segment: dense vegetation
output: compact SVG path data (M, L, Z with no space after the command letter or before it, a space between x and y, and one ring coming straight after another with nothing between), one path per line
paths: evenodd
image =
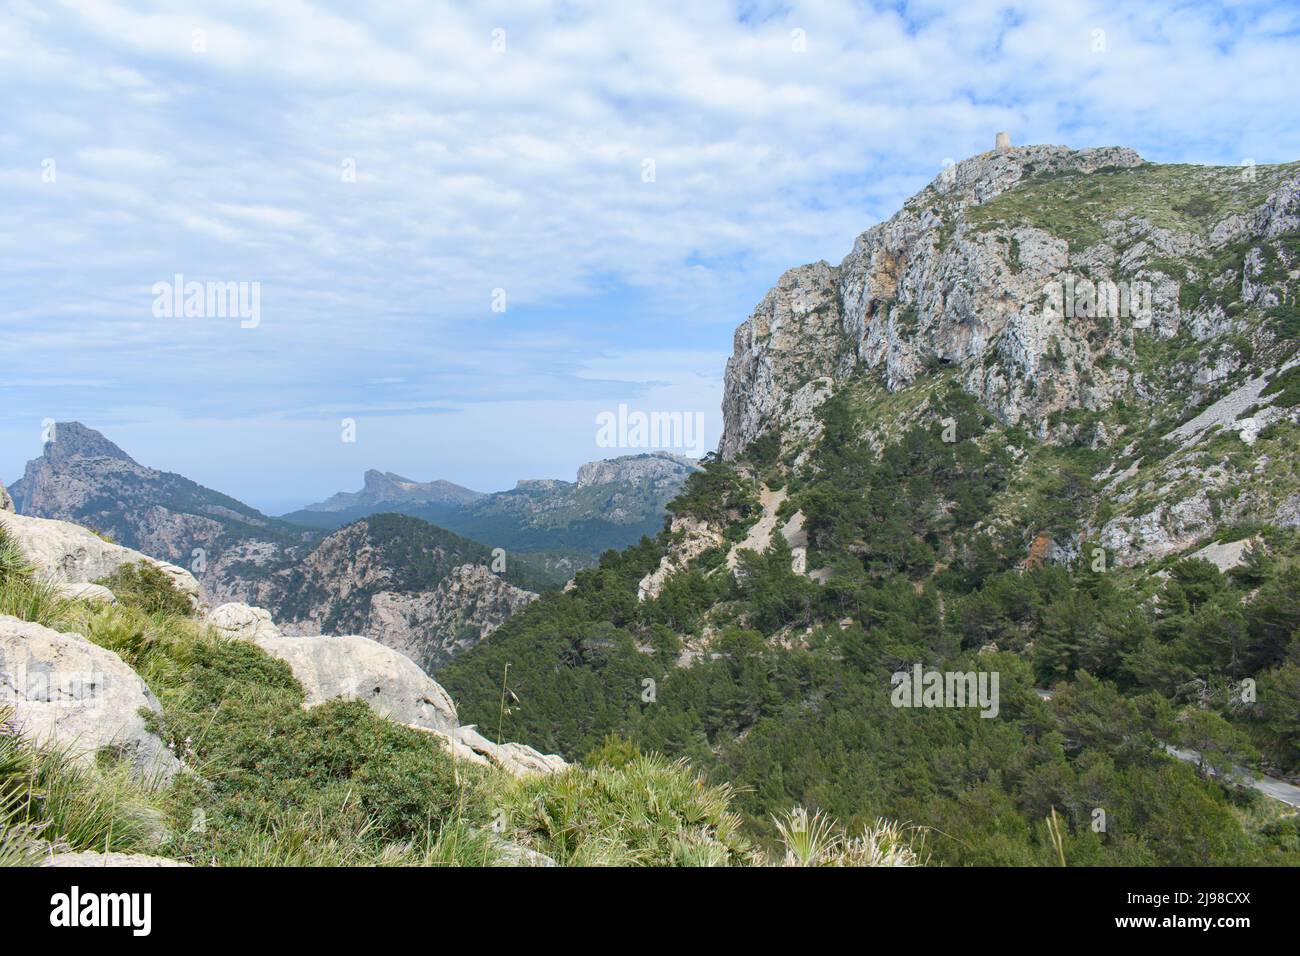
M848 389L822 408L825 439L805 468L788 471L786 516L802 509L810 537L809 566L833 571L825 585L791 571L790 551L779 534L766 554L742 553L738 575L727 574L718 548L670 580L657 599L637 602L637 585L669 545L668 535L603 557L598 568L579 574L573 592L540 601L438 674L468 719L571 756L583 756L614 733L643 749L686 757L735 789L747 830L762 842L779 836L775 818L787 807L804 804L860 827L881 816L929 827L932 860L951 864L1050 864L1060 860L1046 821L1060 819L1065 859L1074 864L1222 864L1300 861L1296 815L1209 770L1239 765L1300 771L1300 551L1294 534L1268 530L1245 564L1226 575L1204 561L1170 561L1161 576L1094 562L1089 551L1066 567L1035 557L1034 541L1079 530L1087 513L1103 505L1091 480L1100 456L1087 443L1048 447L990 420L966 395L942 388L878 454L861 436L865 412ZM1001 711L991 720L970 709L900 709L891 705L891 675L918 662L941 671L997 671ZM752 520L752 474L772 475L773 450L765 447L738 464L714 462L691 481L672 509L723 522L734 541ZM1202 764L1179 762L1165 752L1166 743L1199 750ZM511 706L499 708L507 665Z
M123 589L114 605L64 600L35 578L15 544L0 529L0 613L87 637L125 659L160 698L163 714L150 714L151 725L191 770L160 789L132 776L129 766L105 750L91 763L69 749L34 747L22 734L12 708L0 707L0 865L29 865L55 852L90 850L156 854L208 865L508 865L551 859L562 865L748 865L767 862L742 834L729 787L709 785L686 764L640 754L624 742L610 741L589 763L555 775L517 780L498 770L453 759L436 736L383 719L359 701L333 701L304 710L302 689L286 665L251 643L222 637L199 623L168 578L137 565L112 577ZM775 856L774 863L917 862L908 834L885 825L836 841L822 841L817 858Z

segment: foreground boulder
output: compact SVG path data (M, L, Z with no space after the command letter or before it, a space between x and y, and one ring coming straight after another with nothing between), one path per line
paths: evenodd
M182 766L158 737L148 731L140 711L162 712L159 703L141 678L116 654L72 633L65 633L0 614L0 707L10 708L15 731L39 746L56 746L89 763L102 748L112 748L130 762L134 775L147 782L166 782Z
M108 576L124 565L144 562L154 565L167 573L177 588L187 595L196 607L201 604L201 593L197 580L183 568L153 559L139 552L105 540L86 528L64 521L31 517L0 511L0 527L12 538L35 569L38 577L52 584L70 584L91 583Z
M208 623L233 639L248 639L271 655L287 663L304 690L306 707L337 699L363 700L382 717L436 735L454 756L480 765L494 765L517 777L557 772L569 766L563 759L517 743L496 744L479 734L473 725L459 726L455 705L447 692L408 657L378 642L359 636L281 636L266 609L235 603L220 606L208 616Z
M351 635L347 636L277 637L259 639L254 642L269 654L286 662L304 689L308 707L334 699L363 699L377 713L396 722L448 734L454 733L458 725L455 707L447 692L408 658L370 639Z

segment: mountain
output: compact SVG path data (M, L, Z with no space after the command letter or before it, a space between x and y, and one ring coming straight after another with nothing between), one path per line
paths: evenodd
M1251 798L1234 766L1300 780L1300 308L1300 165L1217 167L1149 164L1130 149L1033 146L985 152L949 168L887 220L861 234L840 264L816 263L787 271L737 330L726 372L722 445L669 506L671 524L657 538L604 557L562 594L547 595L438 671L466 721L499 721L503 733L575 757L611 743L687 757L733 787L748 831L773 841L779 808L802 804L843 820L904 819L927 830L932 862L968 865L1183 865L1295 863L1294 828L1274 822L1274 806ZM500 713L503 679L520 704Z
M196 571L201 577L209 571L217 575L231 562L259 560L312 539L311 531L265 515L244 503L180 476L141 465L100 433L77 422L56 423L40 457L29 462L22 478L10 487L14 503L21 514L82 524L109 536L120 544Z
M364 474L364 485L361 491L352 493L338 493L323 502L305 506L301 511L322 514L346 513L360 517L383 511L398 511L403 506L433 505L438 506L461 507L483 498L483 494L446 481L416 482L389 472L370 470ZM285 520L294 520L294 515L286 515Z
M363 491L338 495L294 514L303 524L266 516L251 507L183 477L143 466L98 432L76 422L57 424L42 452L11 490L20 514L84 524L132 549L193 570L209 603L241 602L268 608L290 633L358 633L393 647L427 667L438 666L481 639L545 589L558 588L606 548L620 547L661 529L665 505L695 466L689 460L660 452L583 465L576 482L523 480L513 491L485 496L444 481L420 483L377 471L367 472Z
M411 516L388 513L364 518L330 534L303 557L249 571L226 587L221 600L271 608L285 634L343 633L367 636L408 656L426 670L443 663L460 650L479 641L509 617L535 599L538 595L508 582L530 583L530 569L516 560Z
M284 520L331 529L384 510L417 516L462 535L510 550L532 554L544 553L552 566L559 567L566 578L578 568L589 565L604 549L624 547L661 529L665 507L697 466L693 460L666 452L655 452L589 463L580 468L575 482L548 479L519 481L513 490L484 495L444 482L416 483L374 471L367 472L363 492L334 494L328 501L284 516Z

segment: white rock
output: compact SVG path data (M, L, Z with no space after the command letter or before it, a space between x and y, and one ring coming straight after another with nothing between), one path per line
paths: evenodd
M137 551L106 541L87 529L69 522L25 516L0 511L0 525L18 545L28 560L35 566L38 577L53 584L91 583L108 576L124 565L145 562L158 567L170 576L177 587L188 596L196 607L201 605L201 591L197 581L187 570L149 557Z
M286 662L304 688L307 707L335 699L355 699L364 701L379 714L396 722L451 734L458 725L454 703L444 689L407 657L377 642L360 636L275 637L258 639L255 643L272 655Z
M759 494L762 513L759 518L750 528L745 539L733 545L728 554L726 565L733 573L737 571L741 550L747 550L762 554L768 550L772 542L772 536L777 524L777 512L788 497L785 488L775 492L763 485Z
M474 725L465 725L457 729L455 737L458 742L474 752L485 756L498 766L517 777L539 774L550 774L566 770L570 765L557 755L546 755L528 746L516 743L496 744L479 733Z
M55 590L58 596L70 600L78 600L90 602L113 604L117 603L117 598L110 589L101 585L86 583L63 583L55 585Z
M0 482L0 512L4 512L15 513L15 508L12 499L4 485Z
M12 708L17 731L37 745L57 745L70 751L74 757L90 762L103 747L119 748L130 761L137 776L149 782L170 780L181 764L157 736L147 731L141 709L161 713L160 705L143 681L117 654L94 644L77 634L60 632L12 617L0 615L0 705Z
M1250 538L1227 543L1214 542L1190 555L1190 559L1199 559L1207 561L1213 564L1221 571L1225 572L1244 563L1247 550L1256 543L1258 539Z
M662 558L660 564L656 570L647 574L638 584L638 601L658 596L668 578L682 569L691 561L706 551L723 543L725 539L721 532L708 523L688 515L673 517L669 533L682 536Z
M272 620L270 612L265 609L234 602L224 604L211 611L207 618L208 623L227 637L254 641L266 638L277 638L283 636Z

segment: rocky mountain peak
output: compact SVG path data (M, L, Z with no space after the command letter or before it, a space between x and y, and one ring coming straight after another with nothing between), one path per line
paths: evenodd
M1019 183L1027 174L1059 174L1067 172L1090 173L1103 169L1116 169L1140 166L1146 161L1134 150L1124 147L1106 147L1078 150L1059 145L1030 145L989 150L945 167L925 189L907 202L904 208L932 201L935 193L954 207L978 205L989 201Z
M482 493L442 480L419 482L391 472L369 469L364 474L363 488L356 492L340 492L321 502L304 506L303 512L343 512L361 508L373 508L384 505L428 504L462 506L484 497Z
M932 373L948 375L1005 424L1024 424L1042 435L1050 415L1072 409L1101 409L1125 399L1147 400L1163 383L1143 375L1141 354L1183 332L1200 343L1222 336L1244 321L1214 304L1225 278L1224 257L1248 238L1285 236L1300 225L1300 164L1241 167L1156 166L1123 147L1074 150L1060 146L1005 146L949 166L891 217L862 233L839 265L816 262L787 271L736 331L724 382L722 457L735 458L760 436L779 431L784 446L805 445L819 433L815 409L849 378L868 371L893 393ZM1239 310L1269 308L1286 301L1267 265L1281 253L1262 250L1239 270ZM1094 290L1090 303L1076 310L1075 289ZM1091 306L1109 300L1106 314Z
M75 421L58 423L53 426L50 440L45 443L42 456L50 463L59 464L75 458L105 458L135 464L134 459L99 432Z
M595 485L625 482L657 481L667 479L681 479L698 467L695 459L665 451L627 456L591 462L581 466L576 477L579 489Z

